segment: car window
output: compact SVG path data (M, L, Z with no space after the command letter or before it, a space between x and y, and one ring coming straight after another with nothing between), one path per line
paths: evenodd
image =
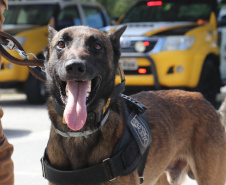
M210 3L200 2L195 2L191 3L183 1L180 2L176 1L168 1L164 2L158 1L142 1L138 3L137 4L137 5L130 9L130 11L126 13L125 17L123 18L122 23L139 22L156 22L165 21L163 22L172 21L197 21L198 19L209 20L209 17L212 9L212 5ZM155 5L154 2L161 2L161 4L159 5Z
M96 7L84 6L83 7L84 12L87 25L91 27L98 28L104 27L104 22L101 11Z
M67 7L63 9L62 9L58 16L57 27L58 31L59 30L63 28L76 25L77 26L82 24L79 14L77 6L69 6L71 7Z
M56 6L54 5L31 5L17 6L13 6L9 5L9 10L8 10L4 12L5 20L4 24L29 24L44 25L48 24L49 21L55 10Z

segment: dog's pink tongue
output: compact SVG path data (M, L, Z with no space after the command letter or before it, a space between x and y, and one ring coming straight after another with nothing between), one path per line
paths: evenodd
M84 125L86 121L87 116L86 103L86 96L89 85L89 82L83 82L69 81L67 82L68 88L68 101L64 111L64 117L65 121L70 129L75 130L80 130Z

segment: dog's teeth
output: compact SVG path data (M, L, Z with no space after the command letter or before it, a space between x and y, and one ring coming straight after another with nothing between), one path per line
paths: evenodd
M88 98L89 97L89 93L87 91L86 97Z
M91 81L89 81L89 87L87 91L87 94L91 92Z
M66 96L68 96L68 87L67 83L65 88Z
M88 88L86 97L88 97L90 95L91 89L91 81L89 81L89 87ZM67 83L65 88L66 96L68 96L68 87Z

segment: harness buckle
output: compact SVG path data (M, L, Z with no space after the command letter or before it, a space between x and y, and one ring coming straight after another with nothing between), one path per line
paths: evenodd
M140 178L140 185L142 185L144 181L144 177L142 176L138 177Z
M43 177L46 179L45 169L44 162L44 157L41 158L42 169L43 173Z
M111 165L109 160L110 160L110 158L107 158L102 161L104 164L107 165L106 163L108 163L108 166L109 168L107 168L108 169L108 172L110 172L110 173L108 173L109 177L112 177L109 181L112 181L116 179L116 177L114 177L113 172L111 167ZM114 178L113 177L114 177Z

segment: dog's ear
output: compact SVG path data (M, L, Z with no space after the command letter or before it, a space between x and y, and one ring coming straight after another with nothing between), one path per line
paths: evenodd
M109 37L112 43L114 49L120 49L120 38L122 34L123 34L127 27L127 25L125 25L116 30L114 32L109 35Z
M48 25L49 37L48 36L49 42L50 44L52 39L57 33L57 31L50 25Z

